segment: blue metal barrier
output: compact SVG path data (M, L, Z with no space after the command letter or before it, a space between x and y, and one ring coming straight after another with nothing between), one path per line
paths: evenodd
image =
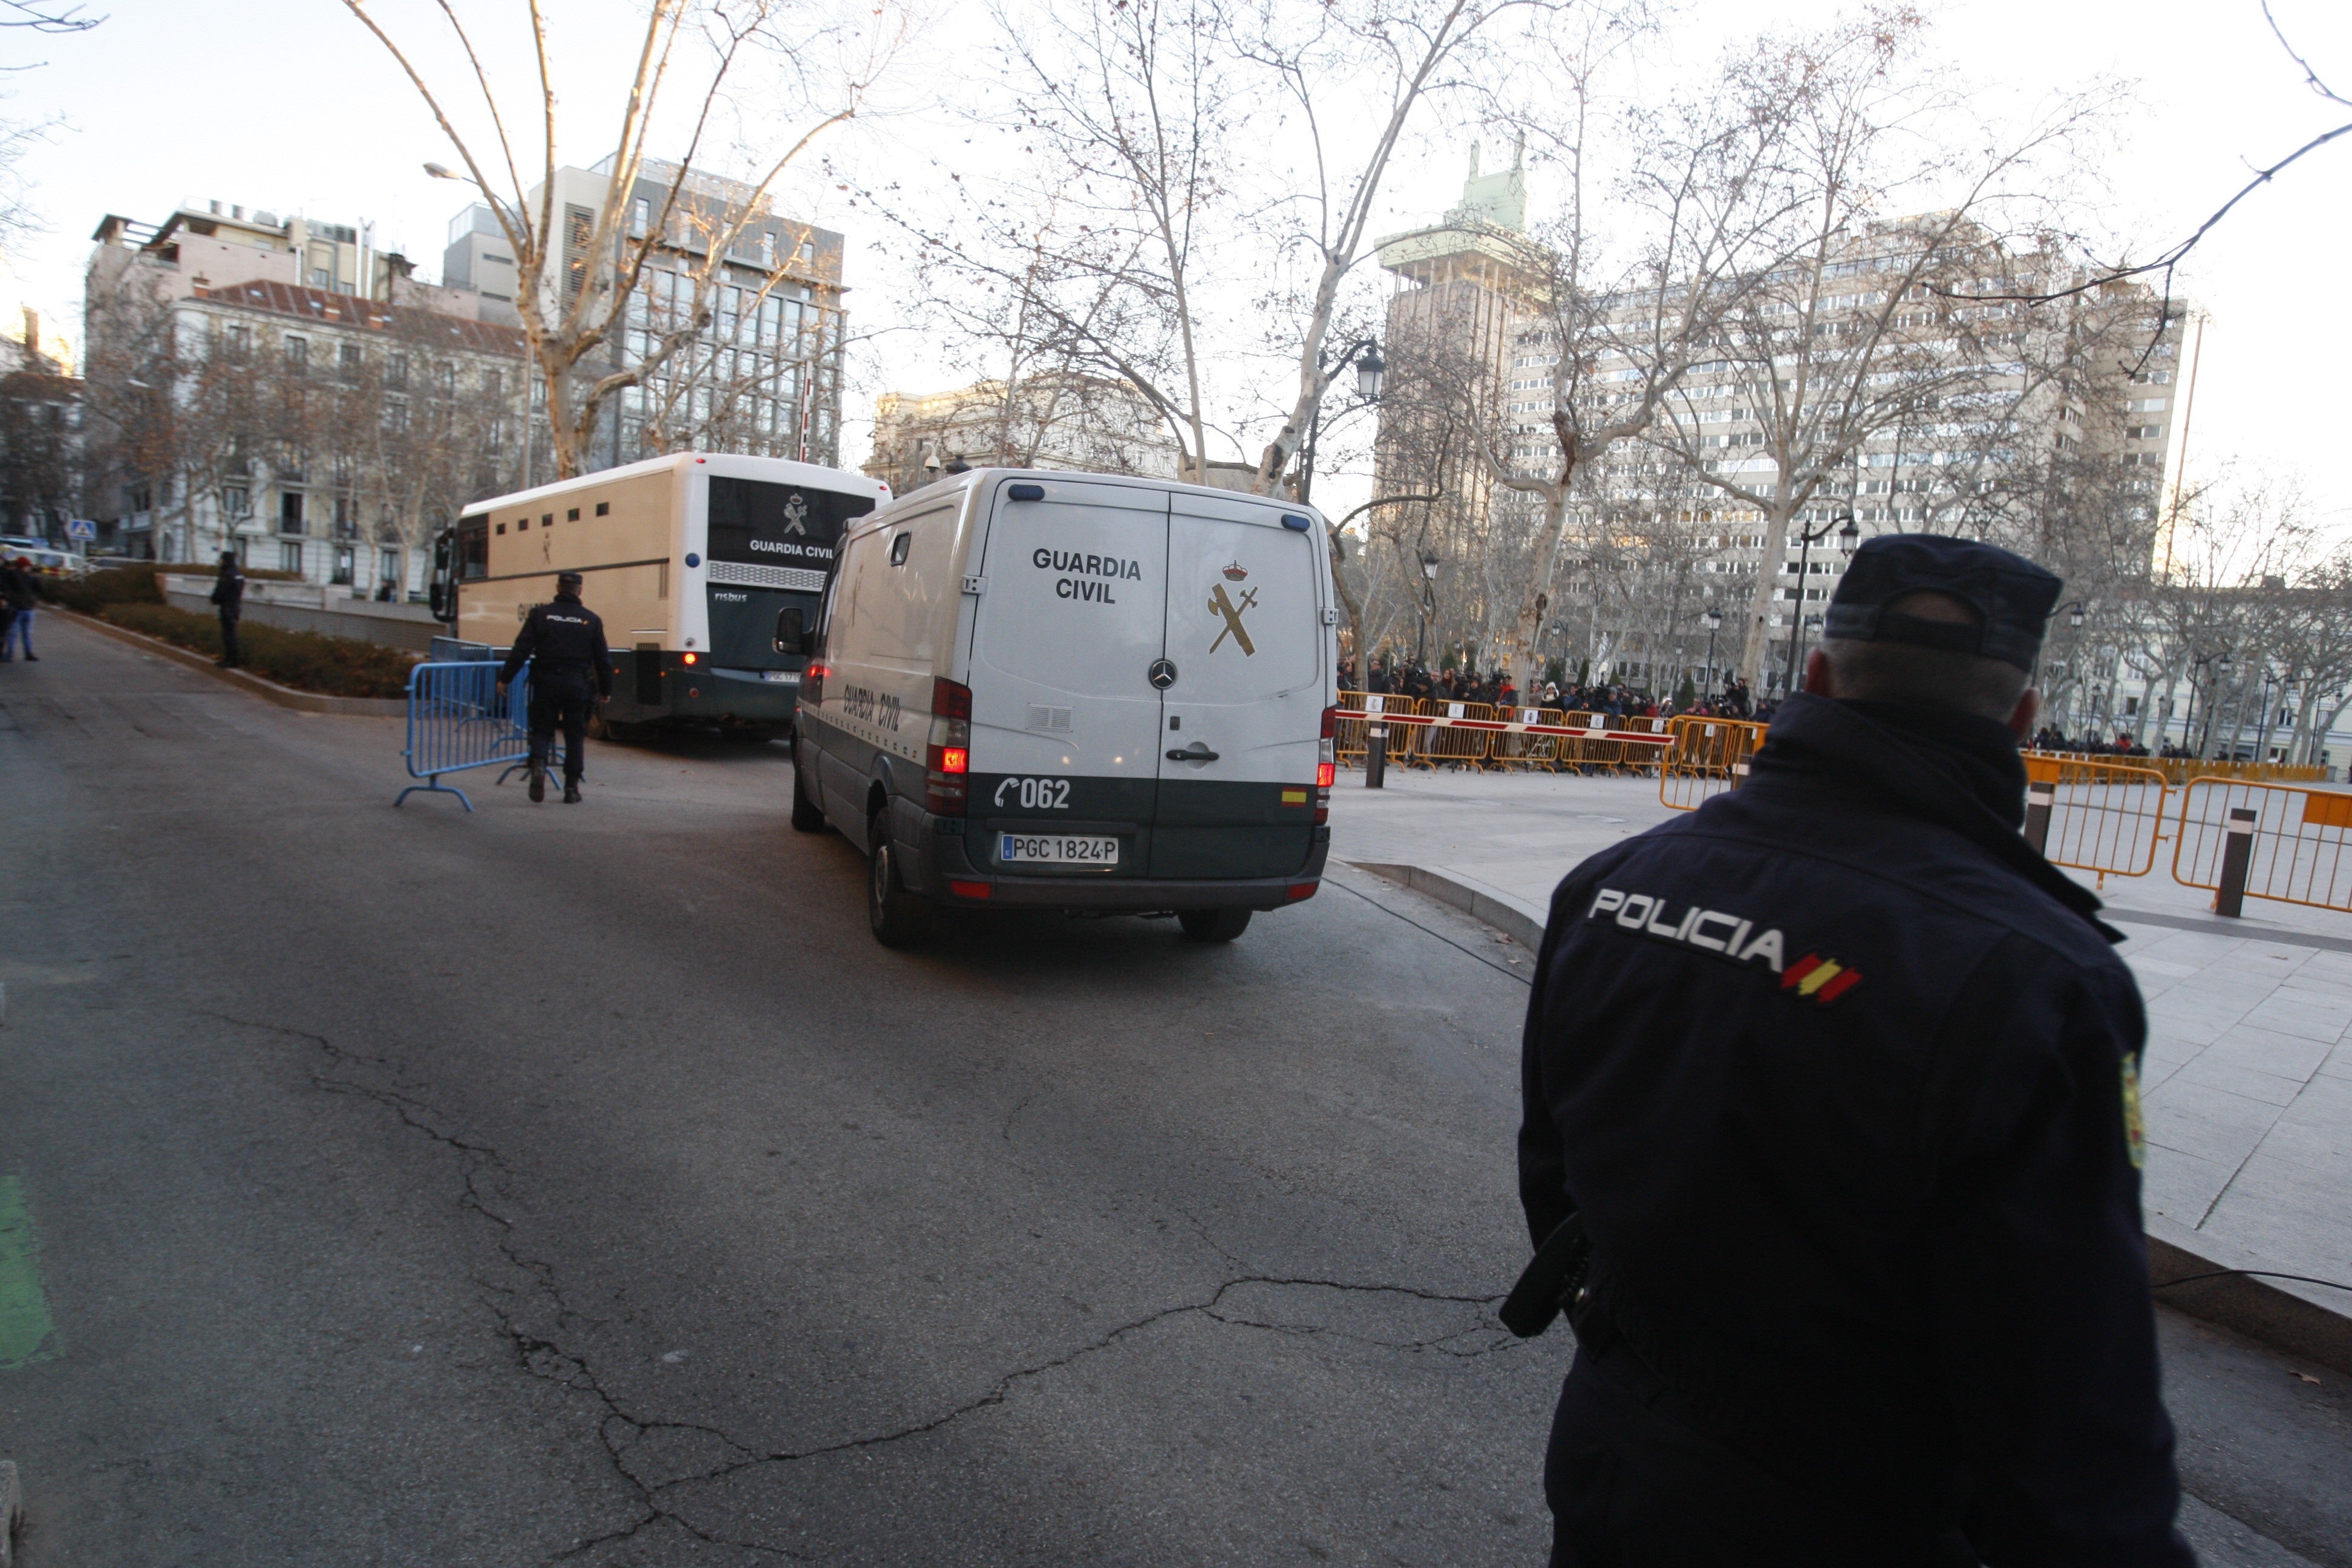
M420 663L411 668L407 696L407 733L404 753L409 775L427 782L404 788L394 805L419 792L452 794L471 813L471 803L463 791L438 783L445 773L507 763L509 771L528 761L528 666L501 697L497 690L499 663L469 660L463 662Z

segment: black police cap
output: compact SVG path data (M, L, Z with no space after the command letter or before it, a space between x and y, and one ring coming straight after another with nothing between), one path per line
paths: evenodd
M1937 535L1881 535L1864 542L1854 553L1827 610L1822 636L1829 639L1890 642L1977 655L2032 670L2048 617L2063 588L2063 579L2015 553L1981 542ZM1888 609L1904 595L1923 591L1942 594L1969 605L1981 618L1976 626L1925 619Z
M581 572L566 570L558 574L556 583L559 591L568 588L576 590L583 586L584 579Z

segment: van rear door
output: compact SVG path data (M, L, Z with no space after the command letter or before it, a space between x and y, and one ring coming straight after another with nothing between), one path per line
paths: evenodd
M1309 857L1314 822L1321 716L1325 702L1324 566L1316 532L1286 527L1279 502L1177 492L1171 499L1165 647L1177 676L1165 693L1150 875L1168 878L1273 878L1298 872Z
M1169 500L1167 492L1087 479L996 480L984 543L970 571L982 579L971 657L972 700L968 848L977 868L1005 875L1119 877L1145 875L1159 777L1160 698L1151 672L1161 655Z

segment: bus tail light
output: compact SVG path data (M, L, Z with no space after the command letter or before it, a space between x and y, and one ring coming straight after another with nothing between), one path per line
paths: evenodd
M966 815L970 759L971 693L967 686L943 679L934 679L931 718L926 752L926 808L936 816L961 816Z

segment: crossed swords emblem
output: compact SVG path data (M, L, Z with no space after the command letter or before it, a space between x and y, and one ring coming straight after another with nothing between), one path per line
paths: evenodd
M1254 656L1255 647L1242 619L1243 612L1254 607L1257 601L1257 589L1245 589L1238 605L1230 599L1223 585L1220 584L1213 587L1207 605L1211 612L1223 617L1224 626L1208 651L1213 655L1230 635L1245 657Z

